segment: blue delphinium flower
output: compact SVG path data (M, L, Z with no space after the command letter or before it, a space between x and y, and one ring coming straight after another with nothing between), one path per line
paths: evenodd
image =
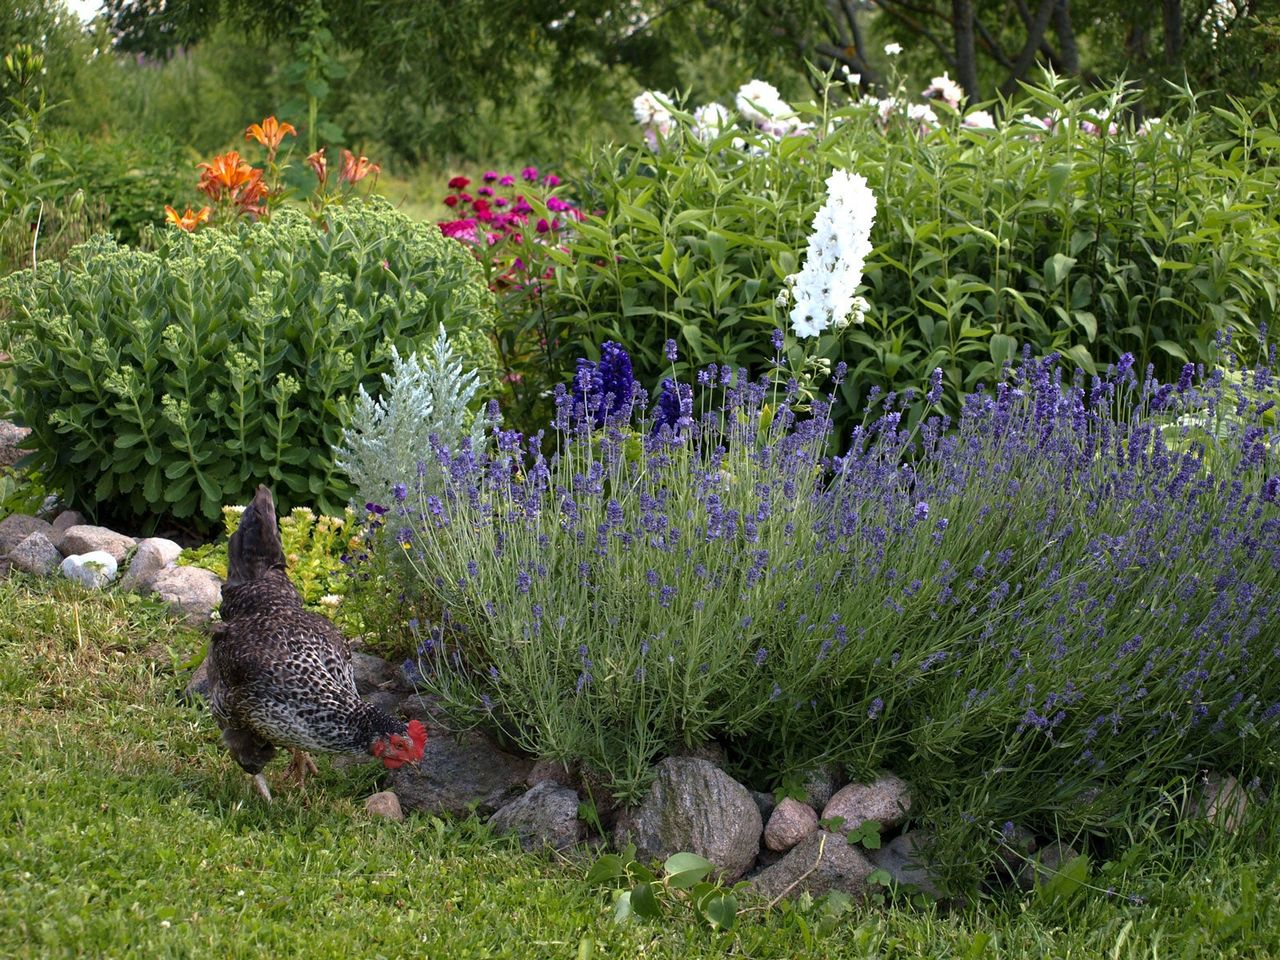
M603 426L608 417L629 411L634 380L632 362L626 350L616 342L608 341L601 345L601 359L597 362L579 357L573 385L573 402L580 405L596 426Z

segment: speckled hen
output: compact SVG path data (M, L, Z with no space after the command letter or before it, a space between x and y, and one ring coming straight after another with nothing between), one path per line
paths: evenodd
M390 769L421 760L427 734L419 721L407 723L360 699L355 685L349 643L330 620L305 610L301 597L287 577L273 498L266 486L260 486L229 542L228 575L222 596L221 623L213 634L209 658L210 704L232 758L253 778L256 788L269 803L272 797L262 770L280 748L291 748L290 777L300 781L316 767L306 751L375 755Z

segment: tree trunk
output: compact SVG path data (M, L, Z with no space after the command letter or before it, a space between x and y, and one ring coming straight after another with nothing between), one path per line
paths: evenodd
M1019 81L1023 80L1034 59L1043 39L1050 18L1060 0L1042 0L1032 22L1027 25L1028 36L1025 43L1010 72L1009 76L1001 86L1001 92L1010 96L1017 91Z
M1165 62L1171 66L1178 64L1181 58L1182 44L1181 0L1163 0L1162 6Z
M1057 0L1053 16L1054 29L1059 41L1060 51L1059 59L1062 71L1073 76L1079 75L1080 70L1078 49L1070 12L1070 0Z
M968 102L972 103L982 99L978 84L974 29L974 13L972 0L952 0L952 20L955 39L955 50L957 70L957 80L964 89Z

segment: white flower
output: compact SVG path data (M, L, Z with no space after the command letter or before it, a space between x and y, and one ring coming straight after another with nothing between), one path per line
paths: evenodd
M884 48L884 53L888 56L898 56L902 51L902 46L896 42L888 43Z
M995 122L993 116L987 111L983 109L975 109L966 114L962 121L962 126L971 129L995 129Z
M324 606L331 608L335 608L339 606L343 599L341 595L330 594L321 597L319 603Z
M777 138L803 133L811 129L810 125L798 120L794 110L771 84L758 80L753 80L739 88L735 98L735 102L742 116L763 132Z
M893 115L901 110L903 105L900 101L893 97L887 97L879 100L872 100L876 107L878 121L881 126L885 126Z
M803 267L785 280L796 303L790 313L794 333L801 338L816 336L829 327L841 328L851 322L861 323L867 307L866 301L857 296L866 256L871 250L869 235L875 217L876 199L863 176L846 171L835 171L827 181L828 201L816 213Z
M922 132L937 125L938 121L935 113L929 105L919 104L910 104L907 108L907 115L910 120L919 124Z
M643 126L646 139L651 147L656 150L661 141L669 136L674 126L674 118L672 114L670 101L656 91L646 91L633 98L633 112L637 122Z
M719 103L710 103L694 110L694 118L693 133L701 141L705 143L712 141L731 124L731 116L729 110Z
M923 90L921 95L928 99L938 99L949 104L954 109L958 109L965 96L965 92L961 86L944 72L943 75L932 78L930 85Z

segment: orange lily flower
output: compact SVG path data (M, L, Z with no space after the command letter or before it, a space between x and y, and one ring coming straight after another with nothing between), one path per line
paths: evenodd
M361 180L370 173L380 173L380 165L370 162L367 157L361 156L357 159L348 149L342 149L343 159L342 169L339 176L340 181L353 184Z
M208 221L211 211L210 206L204 206L200 211L194 212L189 206L181 216L172 206L165 205L165 218L168 223L187 232L192 232L200 224Z
M285 135L296 135L296 128L288 122L281 123L273 115L263 120L261 124L252 124L247 127L245 135L246 140L255 140L268 149L273 156Z
M323 187L327 179L327 161L324 149L322 147L306 157L306 163L312 170L320 183Z
M237 192L234 198L237 205L242 212L255 216L261 216L265 211L265 201L268 195L269 191L261 170L253 169L250 177Z
M237 151L228 151L226 154L215 156L211 162L198 164L198 168L203 169L198 188L215 200L219 200L225 194L232 194L252 177L254 170L251 165L241 159Z

